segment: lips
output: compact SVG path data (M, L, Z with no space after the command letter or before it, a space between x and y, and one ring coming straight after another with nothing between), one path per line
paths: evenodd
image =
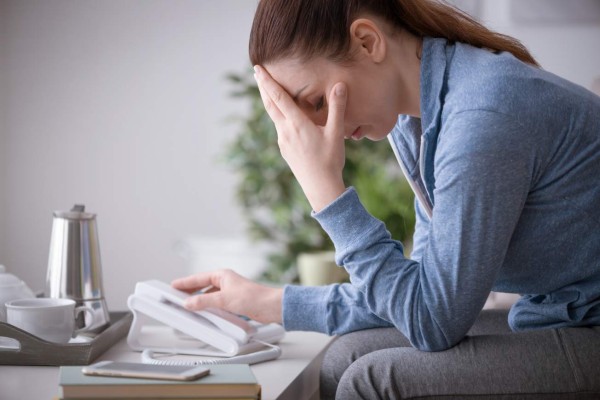
M362 137L362 133L361 128L360 126L356 128L348 138L350 138L354 140L360 140Z

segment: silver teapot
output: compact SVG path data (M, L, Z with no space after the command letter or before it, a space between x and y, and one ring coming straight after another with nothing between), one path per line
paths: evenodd
M83 305L87 306L93 310L93 317L87 313L80 313L76 324L78 329L88 325L88 331L98 332L104 329L109 323L109 314L104 295L100 251L95 214L87 213L84 205L76 205L69 211L54 211L47 275L45 296L56 298L69 298L75 300L78 306Z

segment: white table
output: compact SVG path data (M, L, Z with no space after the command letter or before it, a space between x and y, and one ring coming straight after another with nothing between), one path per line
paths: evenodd
M310 332L288 332L280 344L283 354L278 360L253 365L252 369L262 388L262 400L310 399L319 399L319 372L324 351L335 338L321 334ZM0 400L50 400L59 394L58 378L59 374L59 368L46 366L0 366ZM140 353L131 351L124 338L94 361L109 360L131 361L140 362Z

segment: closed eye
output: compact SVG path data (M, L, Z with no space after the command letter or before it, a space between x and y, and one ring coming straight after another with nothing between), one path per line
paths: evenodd
M324 104L324 96L321 96L315 107L316 111L320 111L323 108Z

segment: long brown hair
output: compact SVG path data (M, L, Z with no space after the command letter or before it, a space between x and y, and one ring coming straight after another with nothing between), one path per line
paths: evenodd
M395 27L404 29L420 38L425 36L445 38L451 42L461 42L493 51L507 51L522 61L536 66L540 66L525 47L516 39L490 30L465 13L441 1L435 0L260 0L257 9L251 31L249 45L250 58L253 65L271 62L292 56L307 60L315 56L324 56L332 60L343 61L349 60L350 41L349 36L351 23L361 15L373 15L384 19Z

